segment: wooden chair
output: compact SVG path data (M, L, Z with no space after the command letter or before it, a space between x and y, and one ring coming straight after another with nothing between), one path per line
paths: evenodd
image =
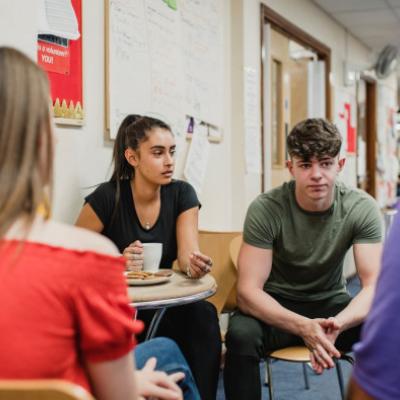
M265 381L269 387L269 396L270 400L273 400L274 396L273 391L273 384L271 364L272 360L277 360L290 362L301 363L304 377L305 387L308 391L309 387L309 381L307 373L307 365L310 361L309 349L305 346L294 346L292 347L288 347L274 351L266 355L266 359L267 375ZM242 241L242 235L239 235L232 239L229 249L232 262L237 269L237 261ZM339 385L342 400L344 397L344 387L342 371L339 361L335 359L335 364ZM341 359L349 362L353 365L353 360L350 356L343 354Z
M242 242L242 234L239 234L232 239L229 245L229 250L230 258L232 262L236 269L237 269L237 263L238 257Z
M207 300L214 304L219 315L222 312L231 312L236 306L236 292L237 270L231 261L229 253L229 245L233 237L238 236L238 232L223 231L219 232L205 231L199 231L199 245L202 252L210 256L213 260L213 266L210 274L214 277L218 286L217 293Z
M0 400L94 400L94 398L83 388L75 384L62 380L52 380L0 380Z

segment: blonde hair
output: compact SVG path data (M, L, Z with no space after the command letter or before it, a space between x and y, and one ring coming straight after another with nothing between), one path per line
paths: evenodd
M46 75L39 66L18 50L6 47L0 47L0 239L18 218L24 217L27 227L31 225L39 205L47 202L46 187L51 188L52 164L52 131L50 117L50 108L49 85Z

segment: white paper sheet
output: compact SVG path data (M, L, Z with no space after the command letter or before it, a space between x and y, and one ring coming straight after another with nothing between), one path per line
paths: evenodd
M207 126L195 124L194 130L184 170L184 175L187 180L194 188L199 195L201 192L205 177L209 156L210 144L207 137Z
M254 173L258 174L261 173L261 145L259 123L259 88L257 71L253 68L246 67L244 71L244 88L245 92L244 103L245 133L245 165L247 173Z
M72 40L76 40L80 37L80 33L78 29L78 22L70 0L41 0L39 10L39 27L38 34L48 34Z

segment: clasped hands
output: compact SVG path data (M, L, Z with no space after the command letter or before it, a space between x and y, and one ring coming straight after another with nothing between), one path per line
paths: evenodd
M334 316L326 319L322 318L308 319L301 329L301 335L306 345L310 351L310 359L312 368L316 373L321 374L326 369L334 367L334 363L333 358L340 358L341 354L336 348L334 344L338 336L341 332L341 327L338 321Z

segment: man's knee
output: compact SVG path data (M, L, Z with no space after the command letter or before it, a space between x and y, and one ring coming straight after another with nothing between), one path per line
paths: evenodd
M264 357L263 331L261 322L254 318L242 315L234 315L231 319L226 337L226 346L228 351L232 354L242 355L260 358Z

